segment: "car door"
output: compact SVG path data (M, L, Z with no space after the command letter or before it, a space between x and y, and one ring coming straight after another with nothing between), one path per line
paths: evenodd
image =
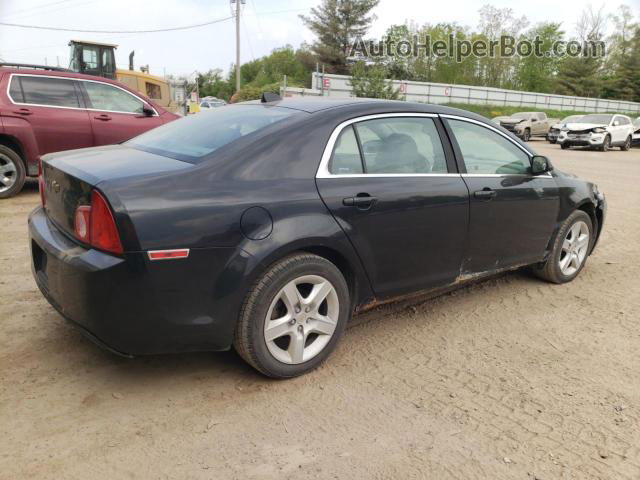
M23 120L28 123L35 138L38 150L37 158L48 153L92 146L93 138L88 113L84 108L76 80L62 77L21 74L14 74L10 76L9 87L9 98L13 104L13 108L8 110L6 115L14 118Z
M317 186L321 197L352 243L363 262L377 297L383 298L451 283L458 277L465 248L468 218L468 191L455 166L449 146L440 142L444 131L437 116L424 114L388 114L370 116L345 122L334 131L323 157L317 176Z
M475 273L491 271L540 261L543 257L555 226L559 208L558 189L552 175L533 176L530 172L530 154L519 144L494 128L474 120L448 116L446 120L462 176L470 192L469 246L463 268L464 272Z
M536 127L536 133L539 135L543 135L547 133L548 127L548 123L544 114L542 113L537 113L536 116L537 120Z
M92 127L95 145L103 145L120 143L158 126L163 123L156 111L139 97L117 86L101 82L84 80L80 83L84 91L89 110L89 114ZM145 109L154 111L152 115L145 114Z

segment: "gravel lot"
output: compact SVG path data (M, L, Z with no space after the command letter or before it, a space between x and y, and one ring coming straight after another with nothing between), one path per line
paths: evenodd
M559 147L535 140L534 148L552 158L556 167L597 182L608 198L609 213L600 245L577 281L561 287L544 283L518 271L431 300L384 307L356 318L329 362L308 376L290 381L268 381L241 362L234 352L121 359L97 348L67 324L42 298L31 277L26 225L27 213L40 201L33 181L20 196L0 203L0 479L113 479L132 478L155 479L349 478L520 479L640 479L640 150L611 152L561 151Z

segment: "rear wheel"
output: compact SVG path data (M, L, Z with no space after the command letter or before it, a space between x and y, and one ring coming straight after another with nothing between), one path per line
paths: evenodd
M26 171L23 161L17 153L4 145L0 145L0 198L8 198L13 196L20 192L24 184L26 177Z
M557 236L552 250L546 262L542 266L534 267L534 273L541 278L550 282L559 284L571 281L580 273L586 262L591 246L593 235L593 227L590 216L581 210L577 210L571 214L563 224Z
M625 143L619 148L623 151L627 151L631 148L632 138L630 135L625 141Z
M263 374L276 378L288 378L304 374L315 368L330 355L341 337L350 314L350 298L347 283L338 268L326 259L310 254L302 253L288 257L277 263L259 280L248 295L241 310L233 345L243 359Z

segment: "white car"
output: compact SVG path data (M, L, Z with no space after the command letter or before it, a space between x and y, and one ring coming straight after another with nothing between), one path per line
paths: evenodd
M632 145L635 146L640 146L640 117L639 117L635 119L633 123L634 127L634 133L632 139Z
M573 146L585 146L595 148L604 151L616 146L621 148L621 150L628 150L631 146L634 130L631 119L627 115L613 114L592 114L583 116L578 123L569 123L561 131L557 141L563 150Z
M547 134L547 139L550 143L555 144L562 129L566 127L567 124L571 123L575 123L579 122L583 115L572 115L564 118L559 122L552 125Z

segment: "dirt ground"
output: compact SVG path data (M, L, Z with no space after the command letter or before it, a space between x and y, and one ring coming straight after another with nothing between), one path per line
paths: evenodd
M429 301L384 307L357 318L328 362L308 376L288 381L272 381L259 376L232 352L122 359L100 350L63 321L41 296L31 278L26 223L27 214L39 201L35 183L15 198L0 203L0 479L273 479L303 478L338 479L639 479L640 467L640 148L630 152L565 151L537 140L533 147L552 158L557 167L597 182L608 198L609 212L600 245L577 280L565 286L549 285L518 271Z

